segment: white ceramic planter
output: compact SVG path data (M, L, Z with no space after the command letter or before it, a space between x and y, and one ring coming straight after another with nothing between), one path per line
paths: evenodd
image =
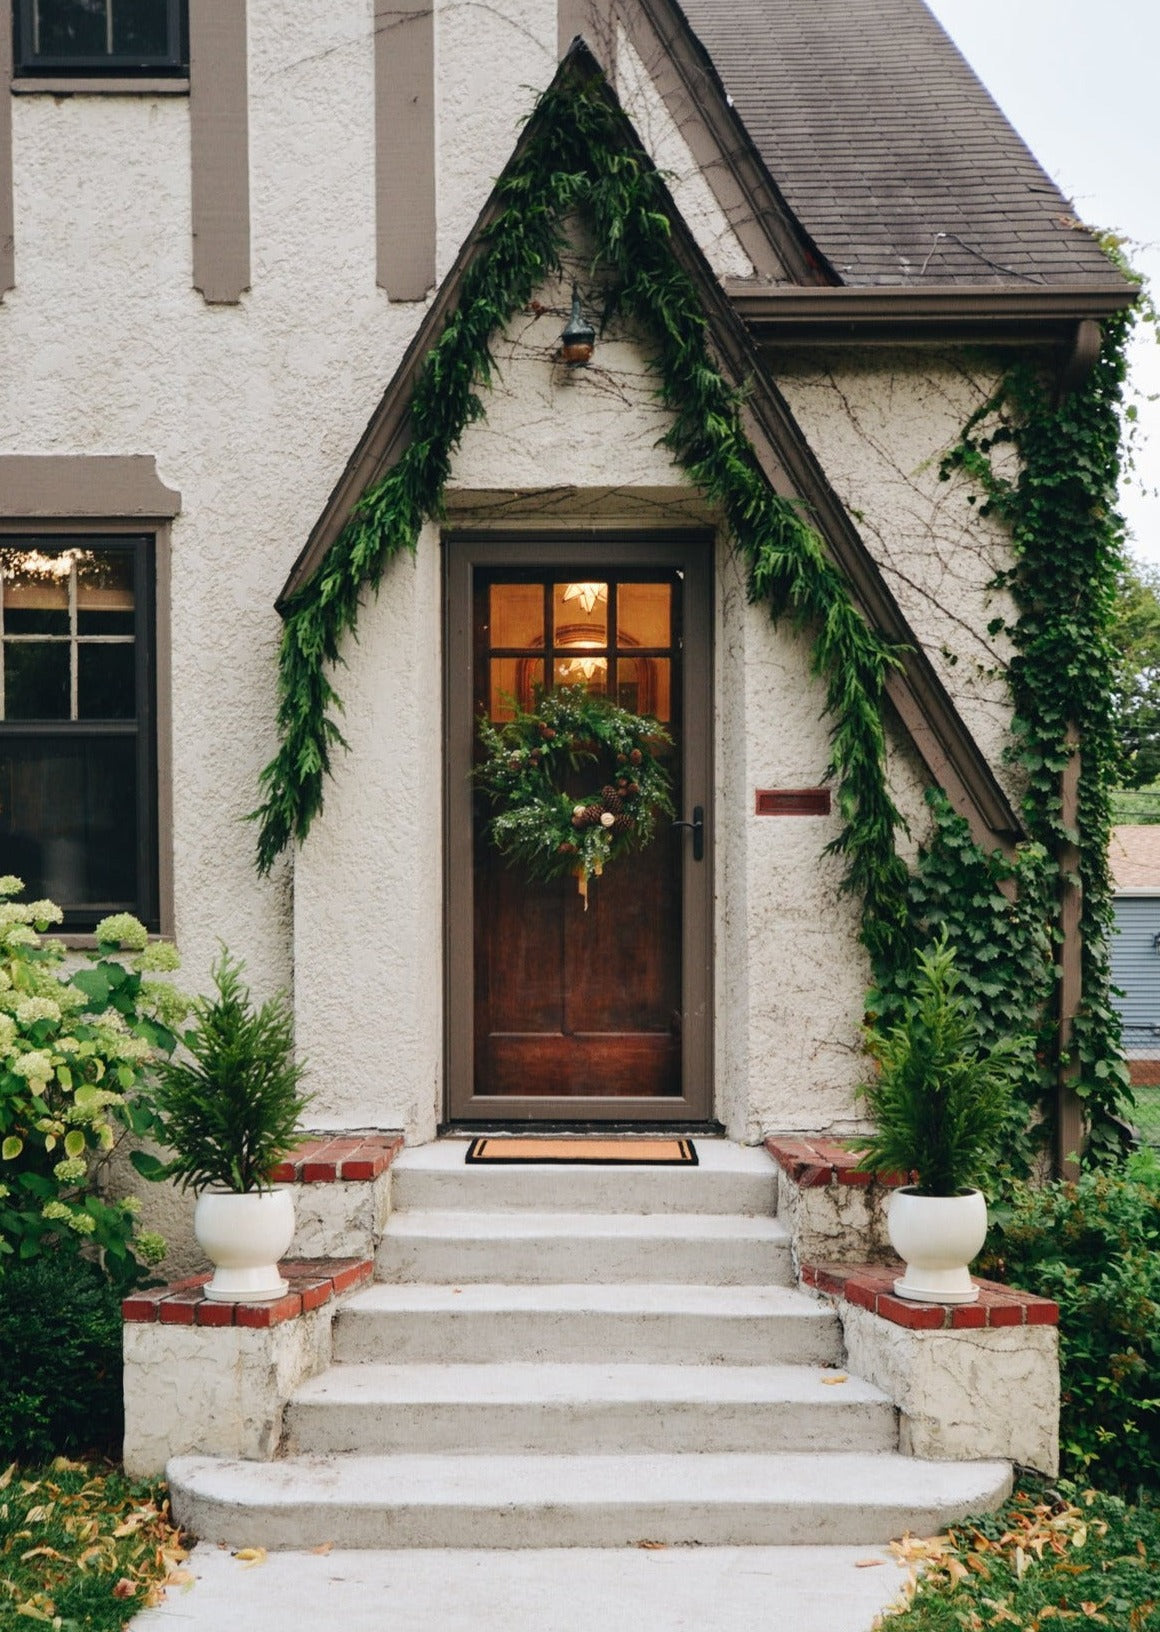
M193 1224L197 1240L215 1267L215 1274L205 1290L206 1297L215 1301L232 1302L268 1301L284 1294L288 1284L278 1271L278 1261L288 1249L294 1233L294 1209L292 1192L286 1188L247 1193L207 1190L198 1197Z
M986 1202L980 1190L971 1190L952 1197L922 1196L909 1186L896 1190L891 1197L887 1222L890 1241L906 1267L904 1276L893 1283L898 1296L918 1301L957 1304L977 1301L978 1294L967 1267L983 1247L987 1228Z

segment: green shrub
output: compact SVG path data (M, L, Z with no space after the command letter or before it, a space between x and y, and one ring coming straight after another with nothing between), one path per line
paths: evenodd
M153 1105L158 1136L175 1154L165 1163L145 1152L134 1152L130 1159L138 1172L150 1179L173 1178L196 1193L212 1186L240 1193L269 1189L271 1172L298 1142L298 1122L311 1097L298 1091L306 1065L293 1059L293 1016L286 996L272 998L256 1009L242 976L245 967L224 949L212 973L218 995L194 1000L194 1025L181 1036L190 1058L160 1063Z
M49 925L61 922L61 908L46 900L23 903L10 898L24 890L18 877L0 876L0 1277L10 1263L63 1252L93 1256L119 1289L130 1288L165 1248L154 1236L136 1230L133 1201L109 1202L101 1194L101 1168L121 1131L149 1132L153 1123L142 1093L157 1054L171 1051L175 1043L172 1027L189 1005L167 982L148 979L150 972L173 970L177 960L172 945L148 944L145 928L128 914L115 914L97 925L98 948L84 968L61 975L62 946L41 936ZM130 965L113 955L123 946L135 954Z
M1151 1152L1134 1156L1120 1173L1089 1173L1077 1180L1017 1189L1011 1206L1000 1213L990 1244L998 1272L1013 1283L1059 1302L1062 1386L1061 1439L1067 1471L1132 1497L1140 1490L1160 1492L1160 1166Z
M1011 1112L1013 1078L1020 1044L1004 1038L985 1043L973 1003L962 989L954 950L944 933L927 950L917 953L912 986L902 999L900 1019L891 1025L874 1024L867 1029L867 1050L879 1065L878 1075L859 1090L876 1125L876 1133L866 1141L860 1167L871 1172L918 1172L917 1190L921 1195L951 1197L982 1184L993 1174L998 1147Z
M0 1281L0 1461L39 1461L60 1453L92 1452L119 1457L123 1432L121 1323L120 1298L96 1264L60 1251L10 1265Z

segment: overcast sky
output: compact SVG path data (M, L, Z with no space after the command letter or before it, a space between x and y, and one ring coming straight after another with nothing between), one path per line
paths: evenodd
M1150 280L1154 296L1160 297L1160 0L1107 0L1100 6L1088 0L926 0L932 10L1052 178L1088 223L1128 235L1131 263ZM1141 403L1135 476L1124 487L1121 504L1129 526L1133 554L1160 566L1160 402ZM1132 378L1139 393L1160 396L1160 344L1140 327L1131 353Z

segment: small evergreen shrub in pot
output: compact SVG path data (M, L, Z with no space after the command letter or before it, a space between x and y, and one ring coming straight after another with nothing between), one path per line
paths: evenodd
M173 1178L198 1196L194 1225L199 1244L217 1268L205 1295L219 1301L258 1301L276 1298L287 1289L276 1265L293 1238L294 1220L291 1191L272 1187L270 1173L297 1144L299 1120L310 1099L299 1090L304 1066L293 1058L292 1017L285 996L276 997L256 1008L242 979L243 966L224 949L212 975L217 995L194 1002L194 1026L182 1036L189 1058L172 1061L161 1067L155 1101L160 1137L174 1153L165 1163L142 1152L132 1158L138 1170L151 1179Z
M944 935L929 950L917 954L915 979L900 1021L886 1029L870 1027L866 1046L878 1065L878 1075L860 1090L878 1131L868 1140L860 1164L864 1170L914 1173L917 1181L893 1192L887 1221L891 1242L907 1268L894 1287L900 1296L920 1301L966 1304L978 1298L967 1267L983 1246L987 1226L986 1203L981 1187L994 1161L1011 1108L1014 1075L1020 1054L1020 1039L1007 1039L985 1048L972 1009L959 988L954 951Z

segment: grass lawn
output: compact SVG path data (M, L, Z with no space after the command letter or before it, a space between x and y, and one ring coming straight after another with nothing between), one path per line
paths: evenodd
M118 1632L139 1609L160 1602L166 1587L177 1587L193 1579L181 1566L186 1556L179 1533L171 1525L164 1485L134 1483L110 1468L58 1458L43 1468L20 1470L15 1463L0 1475L0 1628L30 1631L44 1625L58 1632Z
M908 1606L879 1620L884 1632L980 1632L992 1628L1016 1627L1028 1632L1059 1632L1073 1622L1085 1627L1106 1627L1118 1632L1160 1632L1160 1510L1149 1506L1132 1507L1113 1497L1065 1486L1063 1495L1037 1487L1023 1487L998 1513L967 1522L930 1541L905 1540L893 1549L914 1566Z

